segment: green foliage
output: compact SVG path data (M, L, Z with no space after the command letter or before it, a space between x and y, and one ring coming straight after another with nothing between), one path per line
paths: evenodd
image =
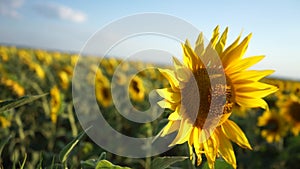
M96 168L94 169L131 169L128 167L123 167L116 165L115 165L110 162L106 160L102 160L98 162Z
M48 94L43 94L41 95L25 96L22 97L17 99L12 100L8 100L0 102L0 113L11 109L14 108L16 108L23 105L34 101L40 98L45 96L46 95Z
M173 156L171 157L157 157L152 161L151 165L151 169L159 169L157 168L164 169L170 167L171 165L177 162L179 162L187 159L188 157Z
M232 166L227 163L223 160L219 159L216 159L215 166L216 169L233 169ZM202 169L209 169L208 164L206 161L203 165Z

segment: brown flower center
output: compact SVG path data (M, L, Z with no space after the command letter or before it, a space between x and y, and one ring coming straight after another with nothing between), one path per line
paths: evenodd
M189 119L191 123L198 127L203 128L217 127L219 125L224 122L223 116L225 117L224 114L231 113L232 108L233 104L230 100L231 96L231 89L230 85L224 84L224 80L222 80L222 74L218 73L209 76L206 68L201 68L196 71L193 74L187 82L182 82L183 87L181 93L181 105L183 116ZM218 72L218 70L214 71Z
M267 121L266 129L269 130L273 132L278 132L279 128L279 121L276 119L272 118Z
M138 84L139 83L135 80L132 80L131 87L132 85L133 90L137 93L141 92L140 91Z
M299 122L300 122L300 103L298 102L292 102L289 107L289 111L288 109L290 115L294 121Z

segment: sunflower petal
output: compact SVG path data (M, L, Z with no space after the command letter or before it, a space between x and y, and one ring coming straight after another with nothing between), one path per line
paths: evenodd
M260 98L249 98L237 97L235 98L238 105L242 107L251 108L256 108L260 107L260 108L268 110L266 109L268 109L268 105L266 101Z
M224 57L222 59L223 67L224 65L225 69L227 68L229 64L231 64L235 61L241 59L242 55L243 56L247 49L249 41L250 41L252 34L250 33L242 42L226 55L224 55Z
M163 131L160 136L163 137L178 130L180 126L180 120L175 120L177 121L169 121L167 125L164 127L162 131Z
M169 101L165 100L162 100L156 103L162 108L169 108L167 109L175 110L177 106L177 104L169 102Z
M220 38L215 47L215 49L219 55L222 53L226 43L227 35L228 31L228 27L227 26L224 32L223 32Z
M216 139L212 134L209 138L208 137L204 143L203 141L203 145L206 157L207 157L209 168L214 168L214 165L217 154L217 143Z
M225 67L225 71L227 74L231 74L245 70L254 65L263 59L266 56L260 55L262 56L255 56L249 57L239 60L232 61L224 66Z
M204 50L204 44L203 33L201 32L198 37L195 45L195 50L194 50L197 55L200 56L203 54Z
M161 89L156 89L156 91L160 96L164 98L168 101L172 103L177 103L181 101L181 97L180 93L172 91L172 89L170 88L165 88Z
M247 79L247 81L254 81L252 82L258 81L267 76L275 72L274 71L274 70L248 70L246 71L238 72L231 75L230 76L231 79L234 79L235 82L238 83L241 81L241 82L245 79Z
M176 76L174 72L174 71L166 69L158 69L163 76L169 81L171 88L175 91L179 91L179 82L176 78Z
M226 136L228 138L240 146L240 147L250 149L250 150L252 149L243 131L239 128L237 124L230 120L228 120L222 124L222 130L223 132Z
M222 130L218 130L218 133L219 139L223 141L220 141L219 150L220 153L223 158L227 163L231 164L234 169L237 167L236 164L236 159L234 151L232 145L230 141L225 135Z
M173 146L177 144L181 144L187 141L188 141L188 140L190 136L190 134L193 128L193 125L187 121L190 121L187 119L182 119L180 125L179 130L177 134L177 135L173 141L169 146Z

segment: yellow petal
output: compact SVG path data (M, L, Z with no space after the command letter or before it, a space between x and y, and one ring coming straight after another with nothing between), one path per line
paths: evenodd
M219 140L221 140L219 144L219 151L224 160L228 163L232 165L233 169L234 168L238 167L236 165L236 159L234 151L231 143L229 139L226 137L221 129L217 129L219 138Z
M237 144L241 147L243 148L247 148L251 150L252 149L245 135L241 129L232 121L230 120L228 120L221 125L223 133L225 134L227 138L228 138Z
M257 90L249 89L251 88L245 89L235 90L235 96L237 97L254 98L262 98L277 91L279 89L275 87L271 87L273 88L261 90Z
M204 44L203 33L201 32L198 37L195 45L195 50L194 50L197 55L200 56L203 54L204 50Z
M210 43L213 48L214 48L217 42L219 35L219 25L214 29L213 33Z
M202 162L202 158L201 156L203 152L203 145L201 141L200 142L200 137L201 129L197 127L195 127L193 131L193 136L192 134L193 140L193 142L195 150L197 157L197 165L199 166Z
M224 32L223 32L220 38L215 47L215 49L220 56L221 54L222 53L226 43L227 35L228 31L228 27L227 26Z
M176 120L180 120L181 119L180 112L180 107L182 106L179 105L177 106L175 111L169 115L168 120L172 120L172 121Z
M221 58L222 61L224 57L228 55L228 53L232 51L234 49L235 49L239 42L241 36L241 32L240 34L236 40L228 47L223 51L225 52L222 52L220 56Z
M168 101L172 103L177 103L181 101L181 96L179 92L175 92L170 88L164 88L162 89L156 89L156 91L160 96L164 98Z
M245 70L249 68L257 63L262 60L265 56L261 55L262 56L255 56L249 57L239 60L238 59L227 64L223 64L225 68L225 72L228 74L231 74Z
M177 104L172 103L166 100L162 100L156 103L162 108L167 108L173 110L175 110L177 106Z
M182 47L184 54L183 58L184 64L187 67L191 69L189 70L195 70L197 66L198 68L199 63L201 63L201 61L200 61L198 56L196 54L192 49L189 42L187 40L185 45L184 43L182 46Z
M273 71L275 70L248 70L246 71L238 72L231 75L230 74L230 79L234 79L235 82L239 83L240 80L242 82L243 80L252 81L258 81L267 76L275 72Z
M250 41L252 34L249 34L242 42L231 51L222 58L222 61L223 65L225 68L226 69L229 64L230 64L234 61L235 61L239 59L243 56L247 49L249 41Z
M169 121L167 125L163 128L162 133L160 136L163 137L178 130L180 126L180 121L178 120L176 121Z
M175 73L171 70L165 69L158 69L163 76L169 81L171 88L175 91L179 91L179 82L176 78L176 77Z
M188 141L188 140L190 136L190 134L193 128L193 125L187 121L189 120L187 119L183 119L182 121L181 119L180 127L178 132L177 135L173 141L169 146L172 146L176 144L181 144L187 141Z
M241 106L242 107L251 108L255 108L259 107L263 109L268 109L268 105L267 105L266 101L260 98L248 98L240 97L236 96L235 101L236 99L237 104Z
M217 143L216 138L211 135L204 143L203 141L203 146L205 153L208 162L209 168L214 168L214 165L217 154Z

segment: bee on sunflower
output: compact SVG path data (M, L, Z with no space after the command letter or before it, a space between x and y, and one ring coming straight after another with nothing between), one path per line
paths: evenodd
M213 35L207 47L204 47L204 42L202 33L198 36L194 50L188 40L182 45L183 53L183 64L174 57L174 70L166 69L158 69L168 80L170 84L170 88L157 89L158 94L165 99L157 103L163 108L168 108L175 111L168 116L169 122L158 135L164 136L173 132L179 131L170 146L187 142L190 149L190 158L192 159L195 150L197 165L200 165L202 161L202 154L204 154L208 162L209 168L214 168L215 159L219 155L234 168L237 168L236 159L231 142L232 141L243 148L252 149L245 135L235 122L229 119L232 112L232 106L236 104L242 107L250 108L259 107L264 109L268 109L267 103L262 98L276 91L277 87L258 81L262 78L273 73L273 70L247 70L252 66L264 58L264 56L256 56L243 58L249 43L251 37L251 33L240 43L240 36L230 45L225 49L225 45L227 37L228 27L220 36L219 31L219 25L213 30ZM220 60L222 65L215 65L216 59Z

